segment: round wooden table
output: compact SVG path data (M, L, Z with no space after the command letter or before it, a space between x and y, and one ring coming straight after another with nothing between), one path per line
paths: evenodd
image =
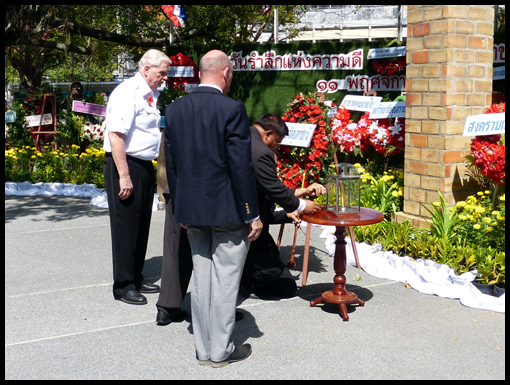
M324 210L314 215L303 215L302 220L309 223L336 227L336 246L334 258L334 268L336 275L334 279L335 289L331 291L324 292L320 298L310 302L310 306L314 307L318 304L325 302L339 305L343 320L349 321L346 304L356 303L363 307L366 303L359 299L356 294L345 290L345 286L346 280L345 276L346 268L346 226L362 226L374 224L382 222L384 215L379 211L361 207L359 213L351 214L342 214L336 215Z

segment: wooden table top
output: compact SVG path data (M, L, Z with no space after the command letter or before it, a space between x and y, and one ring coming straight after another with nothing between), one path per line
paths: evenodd
M323 210L317 214L313 215L303 215L302 220L306 222L319 225L343 227L360 226L375 224L383 221L384 215L379 211L373 209L361 207L359 214L341 214L337 215Z

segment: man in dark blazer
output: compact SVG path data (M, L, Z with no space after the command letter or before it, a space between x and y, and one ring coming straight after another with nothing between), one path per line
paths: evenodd
M192 324L197 358L200 364L220 367L246 359L251 353L251 345L234 346L232 336L235 320L235 310L241 277L249 245L261 234L262 224L259 218L254 168L251 157L251 140L249 120L243 104L225 96L231 85L233 74L232 63L226 54L215 49L206 54L200 62L200 86L194 93L184 96L166 108L165 149L167 175L175 221L188 228L188 237L192 251L194 272L191 285Z
M263 228L261 236L251 244L241 282L242 289L241 293L246 296L252 293L260 295L273 295L285 297L293 297L296 293L297 287L293 278L282 278L285 267L279 256L279 251L269 231L270 224L287 223L300 220L297 213L314 214L320 210L319 204L299 198L305 196L315 196L327 193L325 187L316 183L306 188L291 189L284 185L277 176L275 158L275 151L288 132L288 128L283 120L275 114L265 114L251 127L252 143L252 158L254 163L257 183L256 183L260 216L263 223ZM275 203L282 207L285 211L275 211Z

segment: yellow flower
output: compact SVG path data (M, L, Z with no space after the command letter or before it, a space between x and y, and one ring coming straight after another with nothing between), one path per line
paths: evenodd
M364 173L367 171L363 168L361 166L358 170L359 173L362 174L360 173Z
M476 209L476 213L479 214L484 214L486 212L485 208L481 207L477 207Z
M478 196L482 196L485 194L482 192L478 192L477 194Z
M464 215L460 215L459 218L461 221L466 221L467 219L468 218Z
M490 218L483 218L483 222L487 224L490 224L492 221L492 219Z
M395 191L393 191L392 194L392 196L396 198L399 197L399 192Z
M492 232L493 230L493 228L492 227L488 227L486 230L488 231L486 232Z
M490 195L491 193L491 191L487 190L483 193L485 193L485 195Z
M433 206L437 207L441 207L441 203L439 202L433 202Z
M501 200L499 201L505 202L505 194L504 194L499 198Z
M498 215L497 220L500 221L505 221L505 217L500 215Z
M32 154L31 159L35 159L36 157L37 156L33 155Z
M361 164L359 163L357 163L352 166L355 168L360 168L361 166Z
M476 224L472 227L476 230L480 230L481 229L481 225L480 224Z
M493 210L492 215L497 217L498 216L500 215L500 211L494 211Z

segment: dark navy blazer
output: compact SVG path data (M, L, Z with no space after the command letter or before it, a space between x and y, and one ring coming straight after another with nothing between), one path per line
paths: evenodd
M244 222L256 218L259 214L254 166L252 161L250 125L244 104L225 96L217 89L210 87L199 87L196 91L177 100L167 107L165 113L165 160L170 192L175 219L179 223L197 226L222 226Z

